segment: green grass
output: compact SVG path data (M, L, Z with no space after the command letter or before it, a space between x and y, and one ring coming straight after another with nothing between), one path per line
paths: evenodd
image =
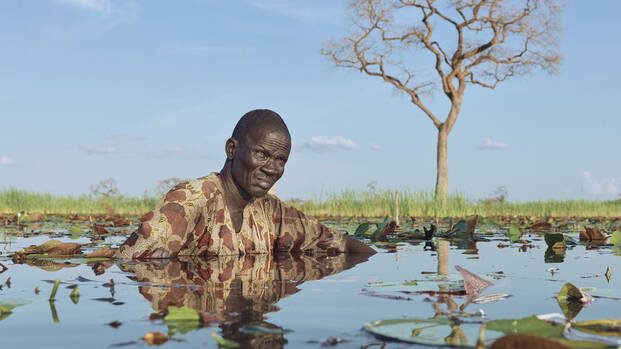
M458 193L449 195L445 201L435 200L432 191L415 191L406 189L399 192L400 217L461 217L473 215L488 216L516 216L597 217L621 217L621 200L601 201L571 200L556 200L521 202L489 203L467 199L465 195ZM0 213L13 214L20 211L31 212L67 214L72 213L93 214L115 212L126 214L140 215L153 209L160 198L148 195L138 198L129 197L105 198L96 198L88 195L76 196L56 196L49 194L36 193L16 189L0 190ZM395 211L395 191L364 191L344 190L339 193L329 193L307 200L293 200L287 201L308 215L315 216L366 217L376 217L393 216Z
M445 201L435 200L433 192L429 191L415 191L407 190L399 190L399 209L401 217L415 216L420 217L463 217L472 215L489 216L511 216L602 217L621 217L621 200L603 201L569 200L557 200L495 203L469 200L462 194L458 193L449 195ZM344 190L339 193L330 193L305 201L294 200L290 203L309 215L318 216L379 217L393 216L395 212L395 191L362 191Z
M9 189L7 190L0 190L0 212L5 213L15 213L20 211L31 212L67 214L70 213L79 213L92 214L114 212L126 214L142 215L155 207L155 206L160 199L146 195L140 198L126 197L105 197L97 198L87 195L83 195L75 197L70 195L66 196L55 196L51 194L43 193L35 193L17 189Z

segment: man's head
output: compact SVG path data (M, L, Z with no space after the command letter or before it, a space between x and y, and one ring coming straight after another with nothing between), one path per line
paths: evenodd
M233 132L232 137L227 140L225 149L230 166L232 177L241 195L248 200L264 196L275 183L283 175L285 164L288 159L291 147L291 139L288 129L281 117L273 111L265 109L249 111L239 120Z

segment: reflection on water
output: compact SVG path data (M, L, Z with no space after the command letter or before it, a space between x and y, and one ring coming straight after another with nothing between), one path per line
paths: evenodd
M367 260L368 256L362 255L312 256L304 255L295 256L287 255L261 255L227 256L208 259L186 258L175 260L155 260L151 262L120 264L122 270L134 274L137 282L141 284L138 288L138 292L149 301L155 312L165 312L169 306L188 307L202 313L208 313L219 321L223 337L239 343L245 347L262 348L279 348L288 342L283 335L284 329L266 321L264 314L280 310L275 304L281 299L298 292L298 286L306 281L315 280L341 272ZM255 335L243 330L251 326L257 326L267 330Z

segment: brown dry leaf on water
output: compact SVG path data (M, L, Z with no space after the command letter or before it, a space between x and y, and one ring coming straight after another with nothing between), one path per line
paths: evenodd
M467 223L466 234L473 236L475 231L475 229L478 223L478 220L479 216L477 215L470 217L466 220Z
M555 340L529 334L510 334L500 338L493 342L489 349L498 349L521 348L533 348L556 349L569 349L571 348Z
M21 250L15 254L21 255L40 254L44 254L57 256L62 255L70 255L81 254L80 249L82 245L77 243L71 243L63 242L56 240L50 240L40 245L28 247Z
M157 332L148 332L141 338L149 345L161 345L167 342L169 338L165 335L163 333Z
M454 267L459 271L462 276L464 284L464 287L466 291L467 295L475 295L484 289L492 285L492 283L463 268L459 266Z
M387 235L393 234L396 228L396 222L394 221L390 221L384 228L378 238L377 241L383 242L387 242Z
M115 252L115 250L111 249L99 249L85 255L86 258L110 258L114 256Z
M111 222L113 227L122 227L130 225L130 224L129 220L125 217L120 215L115 215L117 216L108 217L106 220Z
M610 268L608 265L606 272L605 271L605 276L608 282L610 282L611 274Z
M105 235L109 233L103 226L97 225L93 225L92 228L93 233L97 235Z
M585 226L585 231L580 231L579 241L603 241L607 239L607 235L603 233L600 229L596 227L592 228Z
M548 222L544 221L540 221L542 222L537 222L530 225L525 228L525 229L529 230L538 231L551 231L552 229L552 224Z

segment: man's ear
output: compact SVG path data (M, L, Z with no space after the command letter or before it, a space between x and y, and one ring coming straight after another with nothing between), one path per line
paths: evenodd
M239 143L236 139L231 137L226 141L225 148L227 159L231 160L233 159L238 148Z

